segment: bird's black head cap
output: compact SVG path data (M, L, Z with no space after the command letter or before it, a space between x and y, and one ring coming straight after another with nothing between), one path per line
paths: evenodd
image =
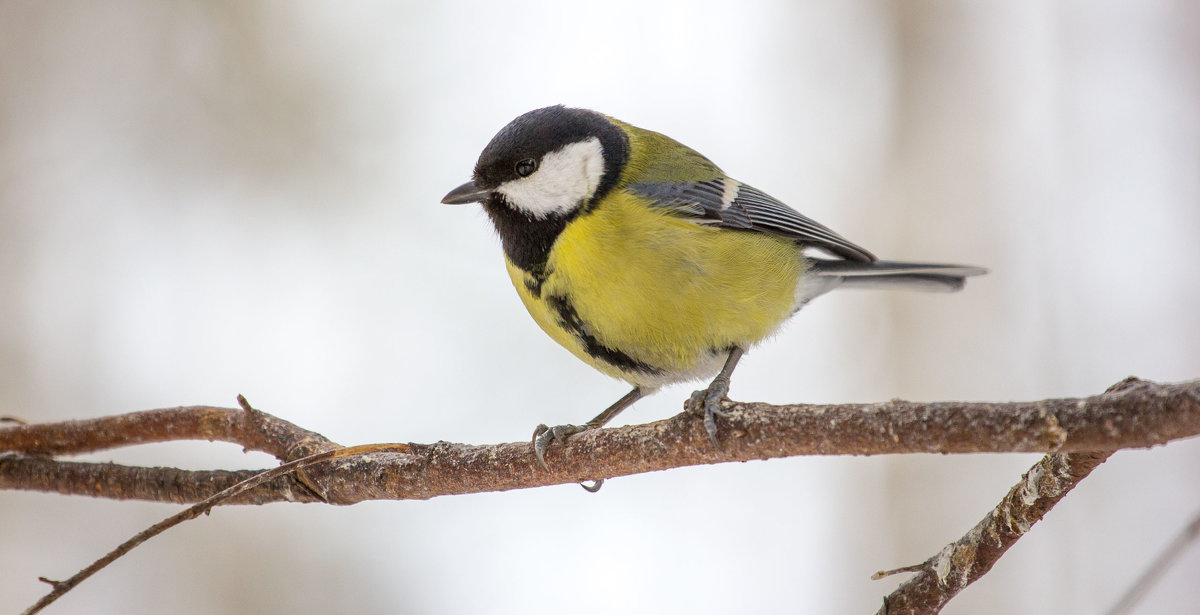
M519 178L516 165L526 159L539 160L546 154L570 144L584 141L593 137L599 139L604 157L604 175L591 199L593 203L603 197L616 183L621 170L629 158L629 141L625 132L600 113L589 110L556 105L531 111L519 116L498 132L484 149L475 166L473 178L475 184L482 188L494 188L505 182Z

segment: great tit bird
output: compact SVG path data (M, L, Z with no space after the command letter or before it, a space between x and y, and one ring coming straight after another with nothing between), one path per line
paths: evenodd
M601 427L629 405L667 384L716 376L707 389L695 395L711 440L717 445L716 421L734 369L746 350L764 339L810 300L836 288L893 288L935 291L958 291L968 278L986 271L972 266L884 261L767 194L731 178L703 155L664 135L628 124L591 110L553 106L524 113L499 131L482 151L470 181L450 191L441 201L446 204L481 203L499 234L510 278L530 315L550 337L593 368L632 384L633 390L584 425L538 426L533 438L536 457L543 466L547 447L583 430Z

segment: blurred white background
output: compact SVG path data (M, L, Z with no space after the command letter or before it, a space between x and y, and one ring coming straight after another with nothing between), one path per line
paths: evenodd
M477 155L495 131L524 110L557 103L593 108L673 137L885 258L976 263L992 270L957 296L843 293L816 302L740 366L731 395L739 400L837 402L904 398L1010 400L1094 394L1129 374L1170 382L1200 377L1200 7L1189 2L754 2L458 3L38 2L0 2L0 412L48 422L184 404L234 405L234 395L344 444L385 441L493 443L526 439L535 424L585 421L627 390L569 357L534 326L506 280L498 242L480 209L439 205L442 194L467 179ZM1037 455L808 458L695 468L613 480L596 496L575 486L343 508L292 505L222 508L148 543L63 598L52 613L708 613L872 613L901 578L870 581L872 571L922 561L983 517ZM946 613L1096 613L1108 607L1200 506L1200 440L1114 455ZM17 612L47 589L35 577L63 578L178 507L0 491L0 611ZM268 467L272 459L220 443L144 446L92 459L194 468ZM1200 549L1194 547L1141 605L1139 613L1176 612L1200 604ZM673 415L693 387L679 386L638 404L620 419L640 423Z

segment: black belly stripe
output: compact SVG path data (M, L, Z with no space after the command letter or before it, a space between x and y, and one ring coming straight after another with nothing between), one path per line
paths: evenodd
M549 273L544 266L538 268L534 271L522 270L526 275L523 281L526 288L534 298L540 298L543 285Z
M638 371L649 374L663 374L663 370L635 359L625 353L602 344L593 336L587 332L587 327L567 297L554 295L546 297L545 301L557 313L559 324L582 342L585 352L590 356L624 371Z

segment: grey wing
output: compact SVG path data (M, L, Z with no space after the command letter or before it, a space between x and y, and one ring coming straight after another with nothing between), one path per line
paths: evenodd
M871 253L847 240L823 225L803 215L776 199L752 187L728 178L720 178L701 182L678 182L635 184L628 189L650 199L655 207L661 207L679 215L695 218L696 223L715 225L724 228L763 232L791 238L804 245L815 247L851 261L870 262L877 260Z

